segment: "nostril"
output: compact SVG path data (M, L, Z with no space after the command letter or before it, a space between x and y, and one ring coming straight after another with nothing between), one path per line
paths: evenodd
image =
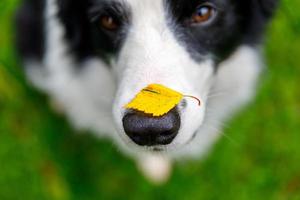
M165 115L160 117L154 117L138 112L133 112L126 114L123 118L123 125L125 133L136 143L143 146L163 145L170 144L176 136L180 127L180 118L179 114L175 108Z

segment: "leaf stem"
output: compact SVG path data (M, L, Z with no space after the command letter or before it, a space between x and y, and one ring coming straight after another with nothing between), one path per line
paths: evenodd
M198 105L201 106L201 100L198 98L194 96L188 95L184 95L182 96L192 98L198 101Z

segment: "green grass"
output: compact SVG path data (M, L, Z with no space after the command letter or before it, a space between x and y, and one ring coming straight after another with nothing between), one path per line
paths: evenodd
M166 185L159 187L149 184L137 171L133 162L119 153L109 141L100 141L88 134L75 134L71 127L65 122L64 118L53 113L48 107L47 98L29 87L25 80L13 47L13 27L11 21L18 0L1 0L0 5L0 161L0 200L35 199L40 200L47 199L52 200L137 199L166 199L179 200L186 199L257 200L262 199L283 200L287 199L292 200L300 199L300 92L299 88L300 82L300 0L284 0L274 21L270 27L266 43L266 61L269 67L264 76L256 100L252 103L229 124L225 132L234 142L224 137L220 140L206 159L201 161L192 161L176 164L175 171L171 179Z

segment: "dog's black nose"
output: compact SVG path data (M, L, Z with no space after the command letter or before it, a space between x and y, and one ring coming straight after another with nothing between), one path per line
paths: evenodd
M175 108L166 114L160 117L153 117L139 112L135 112L126 114L123 118L123 126L126 133L136 144L143 146L166 145L171 143L176 136L180 127L180 117L178 112Z

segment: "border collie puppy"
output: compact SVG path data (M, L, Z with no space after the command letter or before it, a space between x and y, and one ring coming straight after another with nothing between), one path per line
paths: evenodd
M126 154L134 158L147 176L158 181L166 178L171 168L171 160L179 158L198 158L205 153L220 135L221 124L253 96L261 68L260 49L265 28L277 4L277 0L133 0L25 0L17 14L17 38L18 48L23 59L26 73L32 84L42 91L48 94L50 98L65 114L74 127L81 130L89 130L99 136L111 138ZM158 83L182 93L200 97L202 104L200 108L194 101L184 100L164 116L154 117L130 110L126 110L124 106L133 99L140 90L152 83Z

